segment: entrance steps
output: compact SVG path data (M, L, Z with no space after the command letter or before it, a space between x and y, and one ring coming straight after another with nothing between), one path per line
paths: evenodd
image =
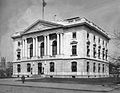
M41 74L39 74L41 75L35 74L31 76L31 78L38 79L44 78L46 76Z

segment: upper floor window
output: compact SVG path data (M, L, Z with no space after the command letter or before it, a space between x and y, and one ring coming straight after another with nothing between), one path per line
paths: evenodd
M87 56L90 57L90 46L91 45L87 44Z
M89 62L87 62L87 67L86 71L89 72L90 67L89 66Z
M96 38L94 34L93 41L94 41L94 43Z
M18 51L17 54L17 60L20 60L21 55L20 57L20 51Z
M18 46L20 46L20 42L18 42Z
M31 64L29 62L27 65L27 72L30 72L31 70Z
M72 48L72 55L77 55L77 45L73 45Z
M104 45L104 39L103 41L103 47Z
M98 57L100 60L100 58L101 46L98 46Z
M33 44L30 44L30 58L33 57Z
M93 64L93 72L95 72L96 68L96 64L94 62Z
M54 72L54 62L50 62L50 72Z
M100 39L99 37L98 42L100 45Z
M103 48L102 53L102 58L104 61L105 55L105 48Z
M94 44L93 47L93 57L96 58L96 44Z
M21 72L21 65L19 64L17 64L17 71L18 73Z
M87 33L87 39L89 39L89 33Z
M106 49L105 59L107 60L108 54L108 50Z
M77 72L77 62L72 62L71 68L72 72Z
M52 46L52 55L57 55L57 41L53 41Z
M76 32L73 32L72 35L73 38L76 38Z
M40 46L40 56L43 57L44 55L44 42L42 42Z

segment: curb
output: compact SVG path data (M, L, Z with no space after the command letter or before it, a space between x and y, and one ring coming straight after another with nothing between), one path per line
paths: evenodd
M115 90L113 89L117 89L115 88L108 90L94 90L90 89L92 90L88 89L74 89L70 88L72 89L68 88L63 88L53 87L49 87L37 86L23 85L9 84L0 84L0 85L9 86L23 87L27 87L38 88L45 88L52 89L56 89L69 90L79 91L83 91L96 92L109 92Z

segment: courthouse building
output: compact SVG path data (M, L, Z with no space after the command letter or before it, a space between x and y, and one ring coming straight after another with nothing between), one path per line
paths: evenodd
M14 53L13 68L13 76L18 77L22 75L24 75L28 77L35 75L54 78L54 77L59 78L91 78L104 77L108 77L109 75L108 53L108 43L110 39L105 31L100 28L93 23L84 18L75 17L75 18L66 19L62 21L56 22L51 22L43 20L39 20L34 23L26 29L24 31L15 33L12 37L14 46L13 55Z

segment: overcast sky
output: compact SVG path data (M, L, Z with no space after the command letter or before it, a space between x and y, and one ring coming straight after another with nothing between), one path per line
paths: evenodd
M54 15L57 15L56 19L62 19L79 16L80 17L85 17L99 26L105 30L105 31L111 35L114 30L115 29L120 30L120 0L45 0L47 4L45 8L45 19L48 20L52 20L54 19ZM12 51L13 46L12 43L11 35L16 32L21 31L22 31L28 26L36 21L37 19L41 19L41 0L0 0L0 57L6 57L7 59L7 61L12 61L13 54ZM118 51L114 44L110 42L110 51L111 49L110 54L117 54Z

